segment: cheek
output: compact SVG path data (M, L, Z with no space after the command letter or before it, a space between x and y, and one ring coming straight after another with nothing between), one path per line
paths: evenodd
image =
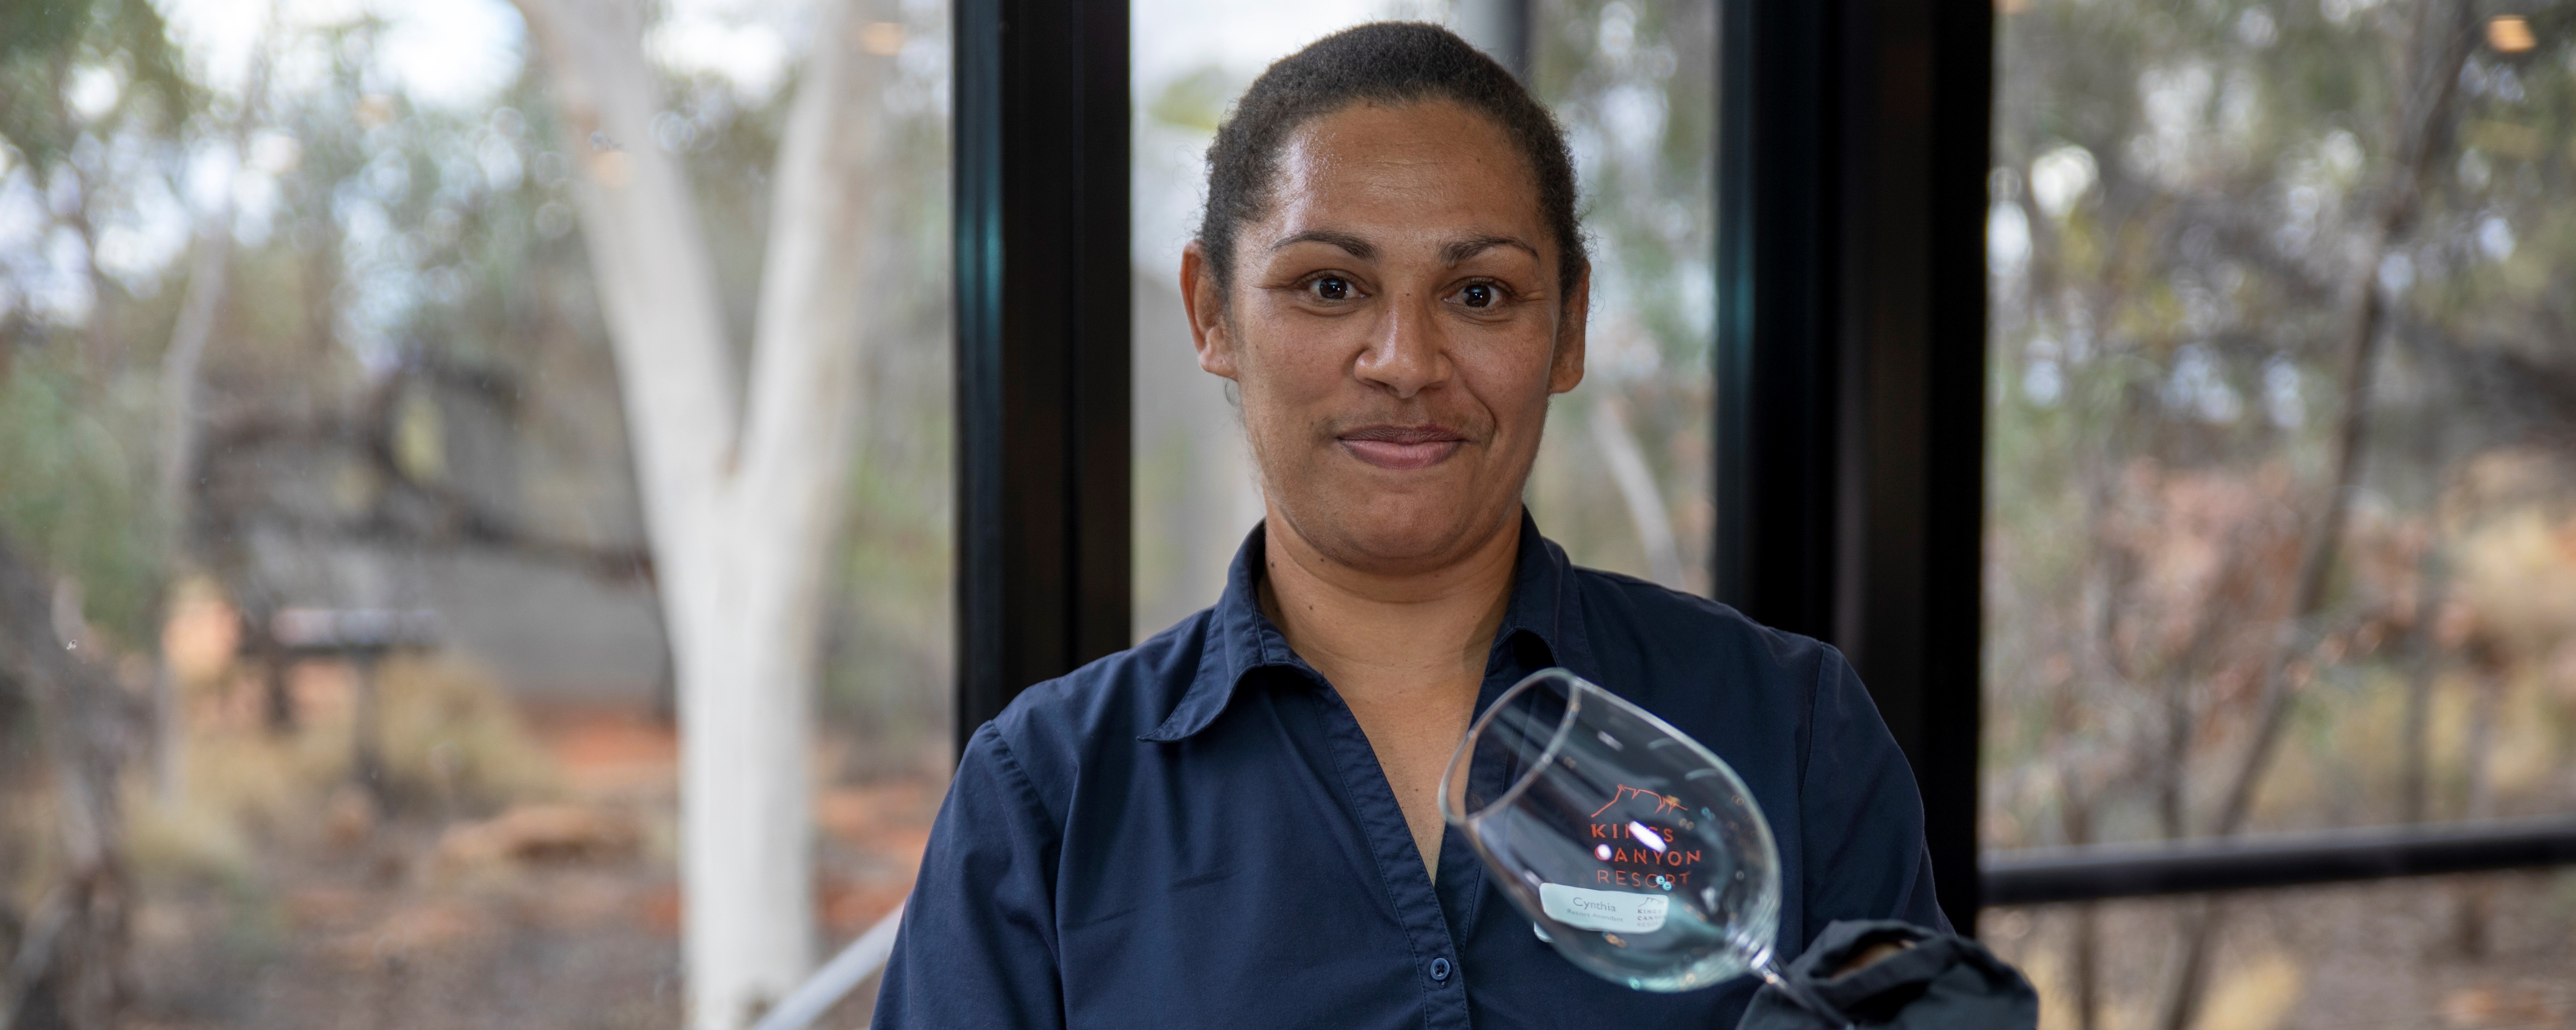
M1238 378L1244 385L1247 406L1256 390L1270 403L1296 406L1336 396L1349 375L1349 363L1357 348L1346 338L1351 328L1337 322L1321 323L1298 312L1254 311L1236 359Z
M1536 432L1547 408L1553 371L1552 354L1545 344L1518 341L1506 344L1458 355L1458 373L1478 398L1491 408L1502 430Z
M1329 380L1317 374L1310 357L1287 347L1265 346L1238 350L1236 379L1242 422L1251 446L1267 466L1275 459L1294 459L1295 444L1306 437L1308 427L1325 417L1330 402Z

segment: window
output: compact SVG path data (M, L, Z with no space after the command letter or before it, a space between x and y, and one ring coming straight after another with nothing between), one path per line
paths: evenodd
M2154 3L1999 3L1994 152L1987 230L1990 294L1984 845L1991 850L2565 813L2576 807L2568 726L2576 724L2576 483L2567 458L2576 381L2558 285L2576 273L2568 232L2576 184L2576 53L2560 22L2444 2ZM2447 971L2499 940L2514 911L2547 903L2546 879L2494 877L2283 894L2281 901L2123 903L2088 916L2042 910L1997 921L2031 935L2015 947L2094 955L2094 943L2146 934L2171 946L2134 952L2160 973L2093 979L2088 1014L2205 1011L2213 1021L2231 989L2290 991L2302 1026L2441 1017L2460 1027L2513 1022ZM2422 918L2373 922L2416 957L2380 965L2382 948L2333 945L2278 950L2254 964L2220 959L2249 934L2327 942L2401 896ZM2550 977L2503 961L2476 988L2501 999ZM2385 990L2341 989L2369 968Z
M949 15L939 2L238 4L213 0L95 0L12 8L0 53L0 560L0 654L71 651L64 680L0 670L0 946L43 965L0 1022L88 1004L131 959L134 1017L196 1026L727 1025L801 978L818 916L825 944L859 934L904 896L946 774L950 643ZM691 925L749 920L730 959L683 970L682 911ZM74 912L50 949L19 930Z

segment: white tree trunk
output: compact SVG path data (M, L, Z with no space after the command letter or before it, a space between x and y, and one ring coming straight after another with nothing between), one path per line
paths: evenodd
M1687 590L1686 574L1665 505L1640 447L1626 421L1623 400L1616 394L1603 394L1592 399L1590 429L1631 516L1654 581L1674 590Z
M265 50L254 55L248 83L229 134L235 163L226 175L224 195L198 224L195 257L185 296L159 371L160 425L155 497L167 566L155 628L153 772L157 794L165 802L178 797L184 740L175 674L161 640L179 575L192 565L185 544L198 439L198 398L200 371L227 296L229 264L234 250L232 185L247 154L250 135L263 107L271 59Z
M680 163L651 144L648 125L662 103L657 74L643 54L641 5L615 0L519 0L547 60L572 147L585 158L579 210L616 352L679 686L682 729L682 860L690 1024L702 1030L734 1030L789 991L811 967L814 953L806 721L816 668L819 610L861 387L859 316L870 212L867 184L883 59L859 52L853 0L825 0L779 153L750 372L740 412L708 252Z
M198 235L194 265L170 345L161 364L159 388L161 413L156 482L156 500L167 566L155 628L153 774L157 797L166 802L175 799L180 791L184 736L176 675L158 633L164 631L181 570L191 566L186 553L186 523L190 515L190 483L197 445L197 397L200 368L227 290L228 265L232 250L231 205L228 201L207 217Z

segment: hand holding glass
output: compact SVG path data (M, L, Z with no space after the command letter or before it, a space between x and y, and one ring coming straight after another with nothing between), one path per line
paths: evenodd
M1504 893L1560 953L1589 972L1642 991L1675 992L1700 989L1752 971L1778 986L1794 1000L1839 1026L1849 1021L1798 982L1781 977L1772 951L1782 904L1778 852L1766 820L1733 770L1703 746L1656 716L1561 668L1531 674L1504 694L1474 723L1443 776L1439 799L1444 819L1465 834Z

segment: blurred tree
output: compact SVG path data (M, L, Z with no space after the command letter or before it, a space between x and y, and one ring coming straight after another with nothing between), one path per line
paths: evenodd
M0 735L39 742L52 783L52 813L58 846L36 857L48 867L42 894L23 917L0 906L8 930L8 962L0 965L0 1030L18 1026L105 1030L118 1025L125 998L132 878L126 865L119 774L130 758L141 719L97 662L103 650L82 619L74 581L55 580L0 530Z
M944 65L891 21L861 21L830 38L849 59L806 68L807 90L751 89L720 74L646 67L661 92L641 128L565 127L538 66L495 97L423 102L381 43L402 21L297 6L253 41L283 69L264 98L254 73L207 92L172 79L200 116L175 117L104 33L156 9L133 0L0 4L0 116L10 132L0 160L0 522L49 578L59 572L131 687L163 626L160 597L183 567L211 576L242 614L243 646L267 679L267 716L281 730L296 711L269 619L283 605L411 604L444 568L555 565L588 573L623 595L660 587L671 612L718 619L700 667L722 671L693 718L700 840L720 859L692 863L693 928L751 927L762 939L807 948L803 743L817 622L830 620L834 700L889 719L851 734L911 758L875 767L918 773L925 750L901 728L944 719L946 537L945 262ZM713 391L748 412L716 449L764 456L694 480L725 529L689 545L695 600L645 542L634 473L651 471L643 437L659 418L636 404L631 455L617 375L659 356L610 353L618 294L585 260L631 240L600 241L575 208L593 173L614 175L651 162L684 168L716 296L718 361L738 360L757 325L750 388ZM0 865L56 844L50 830L23 836L16 801L51 790L50 774L0 749L12 814ZM725 723L749 703L751 724L789 727L783 747L735 748L769 777L718 776ZM705 883L749 883L797 898L778 919L727 900ZM896 172L876 172L877 74L904 66L887 106ZM723 945L692 980L709 984L779 951ZM186 692L199 718L230 718L232 676ZM798 959L717 1020L719 1026L793 979ZM18 913L38 901L33 870L5 900ZM789 874L744 843L775 841ZM926 28L943 12L920 4L903 13ZM149 34L164 71L182 56ZM0 956L18 944L0 911ZM845 522L863 529L837 548L830 537ZM864 404L852 384L883 379Z
M2208 0L2190 5L2022 0L2002 5L1989 237L1991 274L1986 839L1990 846L2220 834L2436 817L2431 780L2454 775L2489 810L2552 804L2544 790L2507 791L2483 753L2507 748L2509 683L2532 683L2566 626L2536 598L2470 594L2455 570L2489 519L2576 501L2576 358L2565 304L2536 284L2565 281L2576 260L2567 199L2576 189L2576 7L2543 2L2508 12L2473 0ZM2180 1028L2203 1007L2220 910L2184 904L2180 942L2138 1018ZM2089 917L2076 920L2074 989L2085 1026L2113 1003ZM2513 655L2466 660L2489 618L2541 625ZM2496 661L2513 671L2478 672L2456 706L2439 689L2451 675ZM2514 491L2477 488L2489 469L2507 467Z
M869 164L883 56L866 52L861 0L825 3L779 149L747 374L737 374L709 246L681 165L650 142L663 90L643 50L643 10L607 0L520 0L546 59L569 148L584 155L578 206L624 383L650 535L677 667L683 732L682 822L686 949L693 1026L712 1029L742 1026L799 981L811 964L813 920L806 734L828 563L862 383L858 323L868 241Z
M1566 129L1583 191L1583 215L1595 262L1586 384L1554 404L1561 424L1545 441L1531 487L1533 506L1548 532L1583 562L1637 574L1678 590L1706 590L1713 511L1708 487L1711 389L1707 348L1714 331L1714 4L1631 0L1535 0L1522 6L1530 18L1531 87Z
M109 291L108 276L99 262L101 193L111 187L102 152L115 131L128 126L154 132L172 130L194 112L198 98L182 73L158 11L145 0L34 0L0 6L0 93L13 101L0 107L0 132L34 173L68 196L71 203L56 205L57 216L78 235L91 301L84 353L94 372L116 366L118 334L99 310Z
M2316 647L2317 623L2327 603L2328 578L2342 549L2361 470L2387 302L2377 284L2389 254L2420 216L2423 180L2452 129L2454 97L2481 21L2473 0L2419 0L2407 26L2394 36L2399 55L2392 79L2401 84L2400 100L2391 107L2385 156L2374 172L2378 197L2365 221L2363 258L2349 274L2352 311L2338 348L2338 421L2330 443L2329 474L2316 518L2306 531L2285 619L2261 671L2257 720L2240 765L2228 783L2212 831L2217 836L2235 835L2244 827L2273 760L2296 687L2289 666ZM2167 1030L2186 1030L2198 1018L2220 909L2211 903L2185 924L2183 948L2159 1024Z
M0 896L0 923L8 926L8 963L0 971L0 1025L63 1025L79 1030L116 1026L123 1001L131 883L125 865L118 778L142 726L105 667L105 639L90 630L86 582L113 613L111 628L128 641L147 632L157 563L148 544L152 532L144 488L114 439L135 412L108 389L124 362L110 314L118 291L100 260L101 216L133 163L110 160L111 142L174 132L198 100L179 71L157 10L141 0L45 0L0 6L0 168L48 187L45 234L65 228L77 243L82 302L78 360L14 360L52 335L48 327L22 319L15 302L0 308L0 481L9 487L0 504L0 736L41 748L56 832L34 855L44 866L41 892L25 913ZM19 525L36 530L32 548L10 531Z

